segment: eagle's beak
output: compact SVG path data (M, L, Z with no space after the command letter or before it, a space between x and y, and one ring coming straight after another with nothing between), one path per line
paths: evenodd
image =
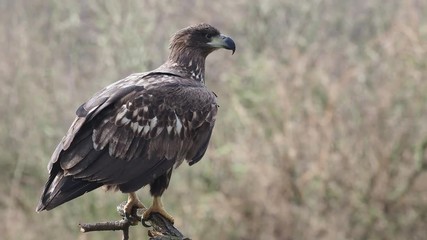
M234 54L236 47L234 41L229 37L225 35L221 34L220 35L213 37L212 38L210 42L208 42L208 46L209 45L216 48L222 48L230 50L232 50L232 54Z

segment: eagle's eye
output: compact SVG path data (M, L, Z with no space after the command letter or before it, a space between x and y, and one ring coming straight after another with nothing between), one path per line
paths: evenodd
M213 36L212 34L208 33L205 35L206 39L210 40Z

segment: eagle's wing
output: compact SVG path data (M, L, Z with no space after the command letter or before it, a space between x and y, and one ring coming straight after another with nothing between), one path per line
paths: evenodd
M202 83L180 77L172 74L160 73L151 73L140 75L133 75L108 87L100 92L79 108L76 119L67 134L58 146L49 164L50 177L45 187L39 210L50 209L103 185L116 185L124 192L135 191L165 173L175 165L178 166L185 158L191 166L204 155L214 126L217 109L216 98L214 94L206 89Z
M61 152L69 148L76 135L80 130L84 124L93 119L94 116L98 115L98 113L118 100L130 92L142 87L135 85L135 82L143 78L150 73L137 73L129 76L106 87L97 93L90 99L79 107L76 112L77 116L71 125L68 131L56 148L54 152L51 157L50 161L48 165L48 170L50 174L54 163L56 163L58 159Z

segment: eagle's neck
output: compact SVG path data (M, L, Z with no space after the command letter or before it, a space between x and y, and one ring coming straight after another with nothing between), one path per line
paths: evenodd
M166 64L175 71L179 71L180 73L185 75L185 76L200 82L204 83L205 71L205 60L207 55L194 49L187 48L175 49L172 48L170 53L169 58Z

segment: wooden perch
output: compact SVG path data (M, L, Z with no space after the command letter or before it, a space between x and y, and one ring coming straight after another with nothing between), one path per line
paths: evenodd
M95 231L114 231L121 230L123 234L122 240L129 240L129 227L140 224L148 229L148 235L150 240L190 240L190 238L185 237L180 231L173 226L174 225L161 215L157 213L153 213L148 220L142 220L142 214L147 209L138 209L134 211L132 215L128 219L125 215L124 206L127 202L122 202L117 208L118 213L124 218L117 221L104 222L92 223L85 223L79 224L80 231L85 233Z

